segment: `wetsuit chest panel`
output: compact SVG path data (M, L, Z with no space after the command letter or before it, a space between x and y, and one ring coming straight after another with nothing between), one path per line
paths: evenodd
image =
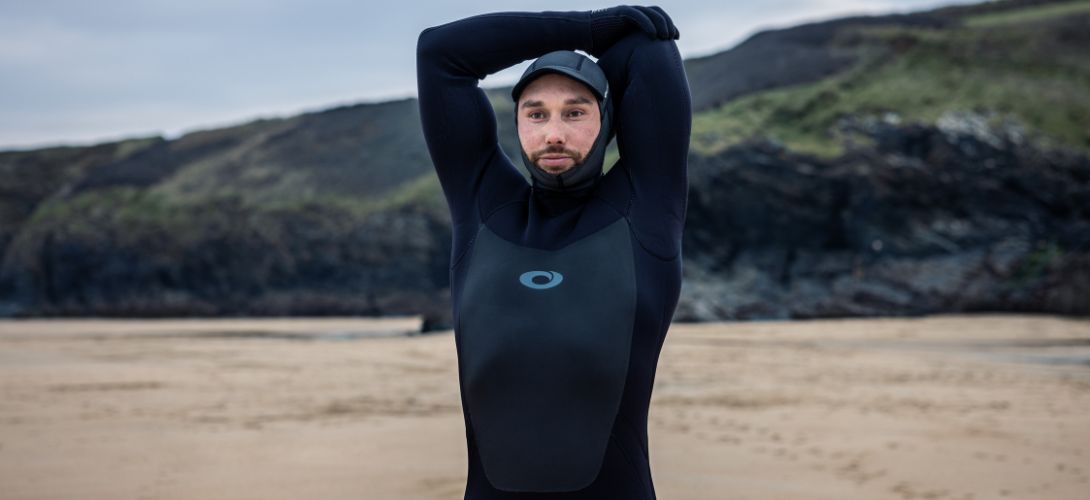
M468 413L471 419L486 476L496 488L509 491L574 491L588 486L598 474L621 399L627 373L636 301L633 247L628 224L623 217L604 228L561 249L549 251L519 246L502 239L482 224L470 256L460 302L459 330L461 337L460 359Z

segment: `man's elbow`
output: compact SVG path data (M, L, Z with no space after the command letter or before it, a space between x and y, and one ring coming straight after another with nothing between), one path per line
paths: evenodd
M445 45L442 39L441 31L436 27L429 27L422 31L418 37L416 52L417 60L434 60L440 56Z

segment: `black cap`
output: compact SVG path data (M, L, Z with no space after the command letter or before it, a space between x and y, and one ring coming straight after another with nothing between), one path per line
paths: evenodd
M517 102L520 95L527 85L539 76L546 73L558 73L572 78L583 83L595 94L599 101L604 101L608 95L608 80L600 67L587 57L576 52L565 50L561 50L548 53L535 60L525 71L512 90L512 98Z

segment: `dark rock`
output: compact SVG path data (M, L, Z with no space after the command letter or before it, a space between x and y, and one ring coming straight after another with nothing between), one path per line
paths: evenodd
M1086 275L1090 249L1090 159L1072 151L1036 148L1013 124L987 125L992 121L962 114L948 117L936 126L902 125L893 120L855 120L843 125L872 139L873 146L856 148L834 162L789 153L770 143L756 142L736 146L712 158L692 158L690 203L685 238L687 280L675 319L685 321L921 314L962 311L1014 310L1090 315Z

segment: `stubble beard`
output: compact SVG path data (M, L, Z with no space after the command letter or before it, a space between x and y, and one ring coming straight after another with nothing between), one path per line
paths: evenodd
M535 152L532 155L528 155L533 165L544 172L555 175L562 173L580 166L585 160L584 156L578 152L561 146L550 146ZM543 167L539 164L539 160L546 154L562 154L570 157L573 161L572 166L558 172L553 172Z

